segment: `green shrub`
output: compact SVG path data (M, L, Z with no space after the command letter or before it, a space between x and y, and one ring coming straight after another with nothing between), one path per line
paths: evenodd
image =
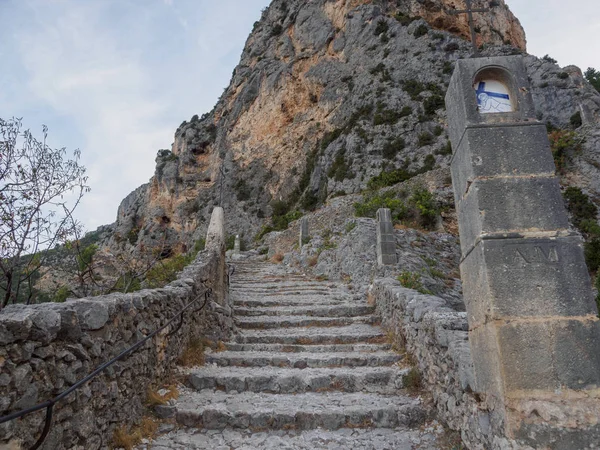
M452 154L452 147L451 142L449 139L446 144L437 151L436 150L436 154L443 155L443 156Z
M419 38L429 33L429 29L426 25L422 24L415 29L415 30L413 34L415 38Z
M401 12L397 12L394 16L395 19L404 26L408 25L418 18L413 18Z
M92 262L94 256L98 250L98 246L95 244L91 244L83 249L77 257L77 263L79 271L83 272L87 267L89 267Z
M250 199L251 195L251 191L249 187L244 179L239 179L234 186L234 189L236 193L237 200L240 201L246 201Z
M417 222L426 229L429 229L435 226L437 218L440 213L439 207L432 193L423 187L417 187L412 193L411 197L409 199L409 205L413 207L415 212Z
M406 107L403 107L399 114L400 116L400 118L407 117L411 115L413 111L412 107L408 106L404 106Z
M70 289L66 286L60 286L54 294L52 301L56 303L61 303L65 302L67 298L71 295Z
M556 76L560 79L565 80L569 78L569 74L565 72L560 72L559 74L558 72Z
M556 60L548 55L547 53L546 55L542 57L542 59L543 61L555 64L557 64L557 60Z
M406 144L404 139L401 137L397 137L397 138L387 142L383 147L382 152L382 156L387 159L394 159L398 153L404 149Z
M590 201L589 197L578 187L568 187L565 191L564 196L567 201L567 207L573 217L573 221L574 225L581 229L582 222L586 220L591 220L595 222L597 211L596 205Z
M182 254L160 261L151 269L150 269L146 275L146 283L149 288L156 288L163 287L167 284L176 279L179 272L194 260L195 254L191 252L187 254Z
M391 76L389 72L384 63L379 63L379 64L371 69L370 68L370 73L373 75L380 75L380 81L382 82L386 82L391 81Z
M426 289L422 284L421 279L421 274L405 271L403 271L397 278L401 285L406 288L415 290L423 294L430 294L431 292Z
M358 217L364 217L375 218L378 209L383 208L387 208L391 210L392 216L393 219L398 220L405 216L407 211L406 205L401 200L396 197L395 193L391 192L387 192L382 194L371 193L366 195L363 199L363 201L354 203L355 215Z
M226 250L233 250L235 245L235 235L228 235L225 240Z
M434 116L437 110L441 108L445 107L445 103L444 98L440 95L435 94L430 97L426 98L423 104L424 108L424 112L428 117Z
M585 71L584 75L586 79L596 90L600 92L600 72L595 69L590 67Z
M435 166L435 158L432 154L428 154L424 159L424 163L422 167L423 172L426 172L432 170Z
M417 143L418 147L421 147L432 144L435 141L434 136L427 132L423 132L418 135L418 141Z
M405 92L409 94L412 100L417 100L419 94L427 89L425 85L419 81L414 79L410 79L403 82L402 86Z
M354 173L350 170L352 162L352 160L346 161L345 155L346 149L342 147L337 153L334 161L328 172L328 177L332 178L336 181L340 182L347 178L349 179L354 178Z
M593 238L592 240L584 244L584 251L586 262L590 271L597 271L600 267L600 238Z
M374 33L377 37L378 36L384 33L388 33L389 27L388 23L384 20L379 20L375 29Z
M449 53L455 52L456 51L460 49L460 47L458 43L454 42L449 42L444 48L445 51Z
M368 188L373 190L382 188L383 187L391 186L408 180L408 179L412 178L420 173L419 171L415 172L411 172L403 168L399 168L391 171L382 170L380 174L370 179L367 185Z
M392 109L384 109L375 113L373 121L374 125L392 125L396 124L401 117L400 112Z
M600 237L600 225L593 219L585 219L580 222L579 228L581 231L592 237Z
M571 158L571 154L580 150L580 146L577 140L577 136L574 131L564 130L554 130L550 132L549 137L551 145L551 148L557 172L562 173L566 170Z
M453 64L449 61L445 61L442 68L442 73L448 75L446 74L451 74L453 71Z
M353 222L348 222L345 227L346 234L347 233L349 233L355 229L357 225L356 221L351 221Z

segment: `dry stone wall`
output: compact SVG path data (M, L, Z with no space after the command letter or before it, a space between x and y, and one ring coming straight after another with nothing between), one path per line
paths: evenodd
M377 311L381 318L383 327L393 335L399 345L404 347L408 353L414 356L415 362L422 377L423 391L431 393L439 420L453 430L460 430L463 442L470 450L524 450L529 449L505 438L500 428L502 424L494 423L494 415L490 413L475 390L473 364L468 338L468 325L466 312L458 312L447 306L447 301L439 297L421 294L416 291L402 287L398 281L390 278L377 278L371 287L370 294L375 298Z
M169 337L174 326L168 327L127 358L117 363L56 406L52 430L42 449L99 449L108 445L116 426L140 420L149 387L167 380L179 357L191 339L205 337L213 340L224 339L233 331L233 320L227 292L227 276L223 245L214 245L199 254L195 261L182 272L177 280L160 289L144 290L129 294L116 294L86 299L70 300L63 304L17 305L7 307L0 314L0 416L6 415L51 399L95 369L164 324L187 304L200 297L198 304L184 313L185 320L180 330ZM43 430L45 410L0 426L0 448L29 448ZM204 282L214 291L203 311L197 311L204 301Z

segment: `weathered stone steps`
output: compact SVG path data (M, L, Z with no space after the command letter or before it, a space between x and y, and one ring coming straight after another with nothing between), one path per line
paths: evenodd
M267 344L243 344L230 342L226 344L228 350L234 352L276 352L295 353L304 352L321 353L344 352L355 352L366 353L390 350L391 344L366 344L362 343L346 344L305 345Z
M218 391L203 390L199 392L187 390L174 405L160 408L162 417L172 415L180 425L199 428L220 430L227 427L242 429L264 430L291 429L303 430L320 428L327 430L335 430L341 428L357 428L415 426L422 424L426 418L426 413L419 399L398 395L385 395L365 393L325 392L321 393L273 394L246 392L231 394Z
M215 389L227 392L260 392L284 394L311 392L338 391L349 392L362 392L386 394L393 394L403 387L403 378L409 370L398 370L394 367L369 367L351 368L347 367L333 368L297 369L266 367L228 367L225 371L222 367L214 366L207 366L191 371L189 378L190 383L196 390Z
M152 450L193 449L253 450L268 449L401 449L434 448L435 435L407 428L420 426L426 418L428 409L418 399L403 395L404 378L409 371L398 366L404 356L392 352L375 315L375 308L348 291L344 285L333 283L319 283L300 275L290 275L283 265L262 265L256 270L248 263L241 263L233 277L230 293L239 334L226 344L227 351L205 353L206 366L191 369L188 373L188 388L182 388L178 399L156 408L159 417L172 417L183 430L176 429L152 444Z
M272 330L244 330L243 334L236 336L236 342L241 343L266 343L299 344L305 345L312 344L338 344L358 342L373 343L381 343L385 341L385 336L380 328L371 325L363 324L353 324L353 325L338 327L311 327L283 328Z
M234 307L236 316L252 317L257 316L286 316L299 315L325 317L347 317L374 314L375 310L374 306L348 304L344 304L325 306L320 305L298 306L294 307L284 306L279 306L263 307L259 306L251 307Z
M207 363L213 363L219 366L262 367L269 366L299 368L338 367L342 366L351 367L364 367L389 366L401 360L403 355L385 351L365 352L335 352L331 353L323 352L303 352L299 353L285 352L276 353L272 352L244 351L225 351L218 353L206 354L205 358Z
M340 449L355 450L411 450L418 449L427 450L439 448L435 445L435 430L431 429L426 432L404 428L373 428L369 429L359 428L344 428L337 430L282 430L255 432L248 429L244 430L238 429L226 428L221 431L212 430L182 429L173 431L159 438L152 443L152 450L228 450L232 449L245 450L336 450Z
M304 316L262 316L248 317L241 319L237 319L236 323L239 328L246 329L275 329L285 327L335 327L346 326L354 324L378 324L379 320L376 316L372 315L366 316L342 317L326 317Z
M260 307L297 306L302 307L322 305L323 306L338 306L347 303L348 299L347 297L319 296L300 296L289 295L285 296L273 296L270 298L264 298L270 296L265 296L257 298L241 297L234 298L234 307Z

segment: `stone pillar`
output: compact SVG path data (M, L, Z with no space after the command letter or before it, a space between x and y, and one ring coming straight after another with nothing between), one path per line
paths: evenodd
M379 266L386 265L394 265L397 263L396 250L396 244L393 224L391 217L391 209L383 208L378 210L376 215L377 219L377 257Z
M237 234L235 237L233 253L235 255L239 255L241 251L240 238L239 234L238 236Z
M533 448L589 448L600 441L600 324L583 253L581 237L570 229L544 124L537 120L522 56L458 60L446 98L450 135L454 151L451 167L463 258L460 267L469 324L469 339L475 366L476 390L481 394L490 410L494 432Z
M310 236L309 238L309 233L308 218L304 217L301 220L299 238L299 248L301 249L303 245L307 244L309 242Z

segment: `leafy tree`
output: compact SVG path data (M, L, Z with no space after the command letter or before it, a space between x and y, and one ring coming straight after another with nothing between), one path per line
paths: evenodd
M72 214L85 193L89 192L85 168L79 163L80 152L76 149L70 159L65 148L51 149L46 142L48 129L43 125L43 137L41 141L35 138L29 130L22 131L21 118L8 120L0 119L0 296L0 308L19 301L31 304L34 294L33 283L48 254L48 249L67 239L79 225L73 219Z
M600 72L595 69L590 67L585 71L584 75L587 80L596 90L600 92Z

